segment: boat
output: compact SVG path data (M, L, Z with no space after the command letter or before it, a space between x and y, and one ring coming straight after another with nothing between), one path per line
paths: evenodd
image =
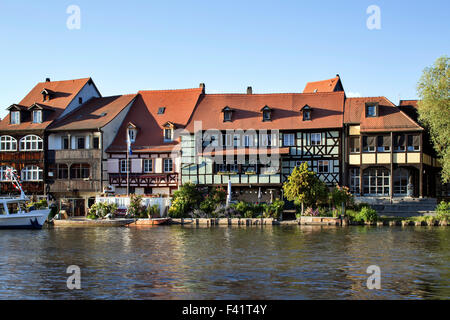
M42 228L50 213L51 209L47 208L37 210L27 209L26 204L30 199L25 194L17 174L16 170L12 168L8 168L4 173L6 178L11 181L16 189L20 191L20 197L16 198L12 197L8 197L0 198L0 229L42 229Z
M137 219L133 225L139 226L140 225L166 225L171 223L171 218L153 218L149 219Z

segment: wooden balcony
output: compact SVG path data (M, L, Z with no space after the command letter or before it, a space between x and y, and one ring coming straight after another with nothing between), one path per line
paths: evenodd
M54 182L50 184L50 192L102 192L102 186L100 180L72 180L74 179L68 180L59 179L54 181Z
M26 163L34 163L43 162L44 160L44 152L39 151L35 152L23 152L17 151L19 152L1 152L0 155L0 162L5 162Z
M72 160L76 161L89 160L97 160L101 159L102 155L102 150L98 149L78 149L74 150L70 149L71 150L48 150L48 159L51 161Z
M137 187L159 187L174 186L178 186L178 173L160 174L129 174L129 185ZM118 187L127 187L127 174L109 174L109 184Z

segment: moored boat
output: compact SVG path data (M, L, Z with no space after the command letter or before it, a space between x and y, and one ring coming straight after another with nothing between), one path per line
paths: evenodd
M21 185L16 172L14 169L10 169L5 172L6 178L12 182L16 189L20 191L21 195L17 198L11 197L0 198L0 229L41 229L50 213L51 210L49 208L37 210L30 210L26 208L26 202L29 201L24 192Z
M166 225L171 223L171 218L153 218L151 219L139 219L132 224L134 225Z

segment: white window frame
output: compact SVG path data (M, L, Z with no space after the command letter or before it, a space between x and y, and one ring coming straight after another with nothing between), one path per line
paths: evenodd
M38 136L34 135L28 135L20 139L20 144L19 142L20 150L21 151L43 151L43 139ZM29 143L29 149L28 146L27 146Z
M42 123L42 110L33 110L33 123Z
M121 159L119 163L119 168L121 173L126 173L129 171L130 165L131 160L130 162L130 160L122 159Z
M11 181L11 179L7 179L5 174L8 169L14 169L11 167L6 165L2 165L1 167L0 165L0 181L5 182Z
M164 137L164 142L172 142L173 140L173 129L169 128L164 128L164 133L163 131ZM170 138L167 138L167 133L170 133Z
M234 134L233 137L233 146L236 147L240 147L241 143L241 138L240 134Z
M244 135L244 147L253 147L253 143L256 142L254 138L252 140L252 135Z
M7 135L5 135L0 137L0 151L17 151L17 140L11 136ZM8 145L9 147L9 148L7 147Z
M134 143L136 138L136 133L137 133L135 129L129 129L129 135L131 144L132 143Z
M143 159L143 169L144 173L153 173L154 169L153 171L153 159L151 158L147 158L149 159ZM150 161L150 167L148 164Z
M283 145L286 146L295 146L295 134L293 133L286 133L284 134L283 135Z
M164 159L163 160L163 165L164 173L170 173L174 171L173 168L173 159L171 158L166 158ZM170 163L170 170L168 170L169 168L168 163Z
M43 181L43 169L37 166L33 165L29 166L27 166L21 170L21 180L24 181L30 181L32 182Z
M20 111L11 111L10 113L11 115L10 124L20 124Z

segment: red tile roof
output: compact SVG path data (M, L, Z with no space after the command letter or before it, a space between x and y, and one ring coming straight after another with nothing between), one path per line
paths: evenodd
M419 131L424 129L385 97L359 97L357 98L347 98L345 102L344 122L350 124L360 124L362 132L400 131ZM378 103L379 109L379 113L377 117L365 117L365 109L366 103Z
M53 123L49 126L49 130L53 131L66 130L95 129L100 128L106 125L116 117L125 107L131 103L136 96L136 94L135 94L97 98L93 98L74 111L63 118Z
M319 81L312 82L308 82L305 87L303 91L303 93L317 93L328 92L343 91L342 86L339 75L335 76L337 77L331 79Z
M288 147L276 148L267 147L267 149L263 148L244 148L216 150L208 152L205 152L199 153L204 156L227 155L246 155L269 154L289 154L290 152L290 148Z
M187 124L202 92L203 88L197 88L193 89L167 90L145 91L139 91L138 95L122 125L114 141L108 149L109 152L126 150L126 133L127 127L130 122L137 126L138 130L135 142L131 148L137 152L141 150L147 150L147 152L156 152L169 149L178 144L178 142L165 143L163 137L163 125L169 122L173 123L176 128L182 128ZM158 114L159 108L165 108L163 114ZM159 146L167 146L165 149Z
M268 130L277 129L283 130L298 129L339 128L343 126L343 118L344 92L335 92L333 93L298 94L293 93L271 94L208 94L202 97L189 123L185 128L190 132L194 132L194 121L202 121L202 126L203 130L212 129L222 130L231 129L235 130L240 129ZM306 104L312 108L312 121L304 121L300 111ZM261 108L265 106L272 108L271 117L271 121L262 122L262 115ZM222 109L227 106L233 110L231 122L224 122Z
M53 109L53 112L48 112L48 115L42 123L32 123L31 119L28 121L15 125L10 124L10 115L8 114L0 123L0 130L12 130L16 131L23 130L42 130L46 128L56 119L57 119L64 110L72 101L84 86L90 81L92 81L91 78L84 78L82 79L71 80L44 82L39 83L17 104L22 106L29 107L36 103L44 103L47 109ZM42 94L43 89L47 89L53 92L51 99L44 102Z

